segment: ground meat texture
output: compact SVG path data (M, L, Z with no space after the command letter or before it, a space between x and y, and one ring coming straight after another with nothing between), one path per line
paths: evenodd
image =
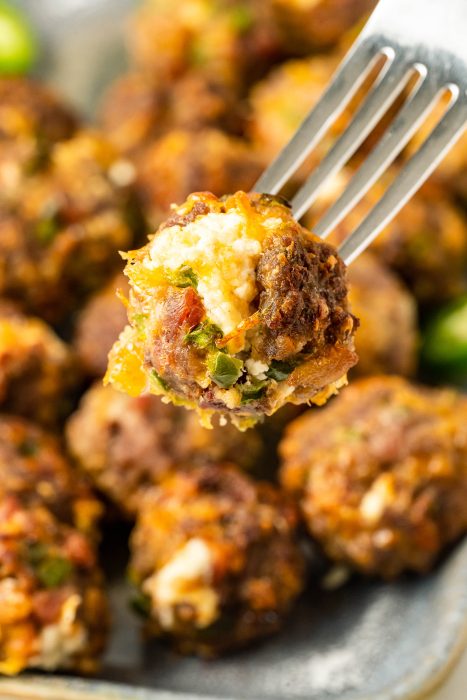
M272 485L254 482L233 468L212 465L185 473L181 473L167 480L157 489L148 494L142 505L131 541L130 575L140 591L138 602L148 613L147 628L150 633L171 638L181 652L213 656L243 645L277 631L304 585L304 564L295 533L297 520L294 508Z
M207 127L218 127L233 133L240 133L244 122L243 108L236 92L213 78L205 75L200 71L193 71L177 81L168 83L161 82L151 73L134 71L121 77L112 85L105 98L101 112L101 118L105 132L122 153L133 155L171 129L178 128L197 131Z
M25 316L15 309L5 304L0 303L0 410L25 417L50 428L56 428L70 411L80 378L78 363L71 350L54 332L47 324L36 318Z
M280 448L282 459L281 481L284 487L297 497L311 535L321 544L329 557L363 573L391 579L406 571L425 572L432 567L445 547L461 536L467 528L467 399L453 391L423 388L398 377L381 376L354 382L341 396L319 414L306 413L290 425Z
M86 673L96 670L105 642L108 624L108 612L101 574L96 564L96 554L90 542L81 532L61 523L43 506L37 503L26 507L20 498L11 493L0 496L0 626L2 634L0 640L0 674L14 675L27 668L50 670L63 669Z
M112 346L125 326L127 319L126 309L118 295L128 295L128 279L120 272L101 290L91 297L87 303L81 310L77 318L73 342L73 346L78 357L82 368L87 376L95 378L103 377L107 368L108 354Z
M264 444L255 429L242 436L231 424L221 427L217 421L212 431L202 428L195 414L169 404L163 404L159 397L149 395L133 398L97 383L84 396L78 410L71 418L67 427L67 440L69 450L82 470L86 472L98 488L128 515L133 517L144 493L151 487L157 485L167 476L178 470L182 466L196 468L201 464L226 460L233 461L245 469L256 469Z
M311 52L331 48L341 41L344 34L362 20L376 6L376 0L269 0L280 35L282 41L286 49L294 55L305 55Z
M46 507L56 519L72 527L93 539L97 539L97 523L101 514L101 506L94 496L86 479L77 473L64 457L56 440L36 426L20 418L4 415L0 417L0 502L9 493L14 494L24 507L33 509L37 505Z
M33 171L42 168L47 161L53 145L72 136L76 128L76 120L69 110L44 86L30 79L22 77L0 77L0 171L1 201L21 194L21 188L24 178Z
M95 132L81 132L75 137L58 145L52 150L50 166L29 178L16 201L0 207L0 293L50 321L57 322L67 316L86 295L100 286L119 265L118 250L131 246L134 238L131 216L131 200L128 185L133 175L133 167L118 156L105 138Z
M127 44L131 56L137 64L155 75L162 81L171 81L196 68L224 83L239 88L252 82L263 74L272 61L279 55L277 31L273 23L270 8L263 0L223 0L219 2L211 0L185 0L174 5L170 0L146 0L134 15L129 28Z
M145 247L128 255L126 273L130 280L129 323L110 353L106 381L134 396L149 391L196 410L206 423L217 412L229 417L243 430L265 415L271 415L285 403L323 402L344 383L346 371L357 362L353 348L353 337L357 323L348 308L345 267L334 249L299 225L293 218L288 204L282 198L239 192L220 199L209 193L195 193L163 224Z
M148 220L153 227L159 226L170 214L170 209L173 204L183 202L189 194L195 190L210 191L219 196L239 189L248 190L252 187L264 168L263 159L245 142L215 129L206 129L194 134L188 130L175 129L169 132L142 152L137 160L137 186L142 206Z
M349 268L349 299L351 310L359 319L360 323L355 342L356 350L359 360L352 372L358 376L392 373L411 377L416 371L419 340L416 303L414 298L395 274L372 254L367 252L355 260Z

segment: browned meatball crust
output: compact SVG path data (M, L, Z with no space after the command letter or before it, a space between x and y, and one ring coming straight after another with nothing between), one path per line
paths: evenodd
M419 340L416 303L414 298L395 274L374 255L367 251L354 261L348 270L349 288L349 301L352 312L359 318L360 325L355 341L356 350L359 360L352 372L359 376L389 373L412 376L416 371Z
M377 377L355 382L321 413L305 414L290 425L280 448L283 461L281 480L283 486L297 497L311 535L321 544L330 558L365 573L391 579L406 571L426 572L433 565L445 547L466 532L467 522L467 399L453 391L423 388L397 377Z
M77 361L69 347L42 321L36 318L26 316L1 301L0 306L0 410L23 416L50 428L56 428L70 411L80 376Z
M254 469L262 451L262 441L254 429L242 436L232 425L220 426L218 420L212 430L201 427L196 415L179 407L163 403L158 396L147 395L134 398L97 383L84 395L78 411L70 418L67 428L68 448L80 467L87 473L99 489L130 516L134 515L143 494L149 487L159 484L163 478L179 469L182 465L196 467L201 463L230 460L247 469Z
M134 175L133 166L122 160L103 136L92 132L80 132L76 137L53 147L50 167L28 179L17 201L0 207L0 294L20 303L47 320L55 322L67 316L84 297L99 286L119 265L118 250L130 247L135 236L129 218L131 208L128 184Z
M293 507L272 485L254 482L234 468L212 465L172 477L148 494L142 505L131 542L132 557L130 567L131 577L141 590L148 615L148 629L150 633L171 638L182 652L212 656L249 643L277 630L304 585L304 562L295 537L296 515Z
M97 523L102 511L101 506L94 496L86 479L74 470L62 454L57 440L33 424L16 417L0 415L0 502L5 494L13 493L26 508L33 508L38 504L43 505L59 520L70 525L95 539L97 535Z

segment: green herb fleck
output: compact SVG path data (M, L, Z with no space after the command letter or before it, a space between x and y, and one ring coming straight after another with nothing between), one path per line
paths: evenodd
M260 399L264 394L267 386L267 381L259 381L257 382L244 384L239 386L242 393L242 397L241 402L243 404L256 400Z
M130 599L130 607L139 615L144 618L148 618L150 614L151 610L151 600L149 596L138 590Z
M73 567L70 561L60 556L50 556L52 557L45 558L38 564L36 572L41 583L48 588L53 588L62 585L69 578L73 571Z
M217 325L213 324L208 321L203 321L185 336L184 341L187 343L192 344L201 349L204 349L214 344L215 340L224 336L221 330Z
M29 438L27 438L19 444L17 449L19 454L24 457L31 457L36 455L38 451L38 446L37 442Z
M158 374L156 370L153 369L151 372L152 377L156 382L164 391L168 391L169 388L167 382Z
M51 243L54 239L59 229L57 218L53 216L42 218L37 224L35 228L35 235L38 241L43 245L47 245Z
M267 377L276 381L282 381L288 378L288 377L296 367L296 363L290 362L276 361L272 361L270 366L266 373Z
M171 285L181 288L192 287L197 288L198 280L197 276L190 267L186 266L182 266L174 271L168 274L168 280Z
M218 386L227 389L234 385L240 376L241 376L243 368L243 363L242 361L222 352L217 352L210 357L208 361L208 369L213 380Z
M239 33L243 34L250 30L253 24L254 18L252 13L250 9L246 6L239 6L232 9L231 16L231 22L234 30Z

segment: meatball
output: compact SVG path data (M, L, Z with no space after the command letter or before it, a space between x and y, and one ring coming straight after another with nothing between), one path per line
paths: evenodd
M372 248L391 268L398 272L419 301L424 304L437 304L455 297L466 290L467 239L467 221L462 211L447 198L433 198L426 192L420 192L411 199L389 226L373 243Z
M310 233L295 221L285 200L266 195L238 193L220 199L209 193L194 194L163 224L145 247L129 254L126 272L130 280L129 324L110 353L107 381L130 394L137 395L147 390L198 411L207 424L214 412L230 416L239 428L247 428L262 416L272 414L285 403L323 402L346 381L346 373L357 361L353 348L353 336L357 322L348 310L345 266L332 247Z
M228 85L239 86L253 82L280 53L270 9L262 0L184 0L175 4L170 0L146 0L135 14L129 28L127 45L131 56L139 66L149 70L162 81L170 81L196 68Z
M331 559L348 565L363 573L391 579L405 571L426 572L435 562L444 548L467 530L467 399L451 391L418 387L401 378L380 376L355 382L321 413L307 413L290 425L280 449L283 461L281 479L283 486L298 498L311 535L320 543Z
M227 192L250 189L263 170L263 162L260 156L245 142L214 129L207 129L194 134L186 130L173 130L144 150L137 161L138 178L137 185L142 205L148 219L153 228L158 226L169 216L171 205L182 202L194 190L210 191L219 196Z
M118 273L104 288L93 295L79 313L76 323L73 344L81 365L86 375L95 378L102 378L106 371L109 351L126 324L127 320L126 309L118 295L128 294L128 280L122 273Z
M13 492L0 497L0 625L2 634L0 640L0 674L13 675L27 668L48 670L67 669L85 673L95 670L105 642L108 617L106 600L100 571L96 565L96 556L93 546L82 533L60 522L43 505L25 506Z
M407 376L413 375L416 369L419 340L417 321L417 312L415 300L393 272L370 253L365 253L355 260L349 268L348 274L349 284L349 302L353 313L359 318L360 324L355 341L356 350L359 360L353 372L359 375L372 375L384 373L392 373Z
M255 483L234 468L211 465L193 471L177 474L148 494L142 505L131 541L130 575L142 594L138 602L148 615L147 627L151 634L171 637L182 652L214 656L233 648L242 646L276 631L304 586L304 563L295 533L297 520L294 508L274 486L264 483Z
M118 157L108 142L97 133L81 132L73 138L54 147L50 168L30 178L15 203L0 207L0 294L23 304L29 309L47 320L55 322L65 317L83 297L100 285L119 264L118 249L125 249L132 245L134 235L128 219L130 205L127 185L133 174L132 166Z
M61 452L57 441L35 425L20 418L4 415L0 415L0 502L7 493L13 493L26 508L34 509L36 505L44 506L59 520L84 534L93 540L97 539L97 523L101 515L102 507L94 496L85 478L79 475L70 465Z
M0 200L21 195L21 187L25 176L42 167L47 160L54 144L72 136L76 128L76 120L69 110L45 87L30 79L22 77L0 77Z
M311 52L330 48L340 42L346 32L353 28L355 24L363 19L377 4L377 0L268 0L273 10L274 20L280 32L280 38L286 49L294 55L305 55Z
M48 427L57 427L62 419L70 412L73 395L79 380L78 366L71 350L44 322L36 318L25 316L6 304L0 302L0 409L15 414L29 418Z
M159 484L164 478L184 465L198 466L202 463L230 460L247 469L255 467L262 450L262 441L254 429L243 436L231 424L221 427L217 421L213 430L208 430L200 426L195 414L161 401L159 397L148 395L132 397L97 383L84 396L78 410L70 419L66 430L69 450L79 465L90 477L99 489L131 517L135 514L142 495L150 486Z
M47 670L64 669L87 672L95 669L106 638L107 624L107 606L101 573L96 563L97 524L102 509L83 477L73 471L60 452L56 441L34 425L19 418L2 415L0 422L0 673L12 675L31 667Z
M172 129L199 130L206 127L218 127L233 133L240 133L243 125L243 108L237 98L236 92L215 79L204 75L198 71L194 71L173 83L160 82L153 74L134 71L121 77L112 85L105 98L101 113L101 118L105 132L121 152L131 155Z

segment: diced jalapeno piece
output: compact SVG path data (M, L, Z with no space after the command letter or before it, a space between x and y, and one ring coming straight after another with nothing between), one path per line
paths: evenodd
M296 364L290 362L276 361L272 361L269 368L266 373L266 376L271 379L273 379L278 382L287 379L294 369Z
M234 385L242 373L243 365L242 361L222 352L217 352L210 357L208 361L208 369L213 380L218 386L227 389Z
M441 311L426 328L422 350L422 357L423 363L426 367L435 368L452 379L461 381L467 379L467 297L464 297Z
M198 283L198 279L196 275L191 268L187 266L184 266L169 274L168 279L170 283L174 286L181 288L192 287L196 289Z
M67 581L72 573L73 567L70 561L62 557L56 556L51 556L42 560L37 567L37 576L43 585L48 588L53 588L61 585Z
M37 46L35 37L29 25L23 16L23 14L9 3L0 0L0 74L7 75L21 74L26 72L30 69L36 58L37 54Z
M169 387L168 386L167 382L158 374L156 370L152 370L151 372L151 376L156 383L165 391L167 391Z
M197 326L185 336L185 342L194 345L200 349L204 349L215 343L215 340L223 336L221 329L217 326L207 321L204 321Z
M242 393L241 403L247 403L256 400L260 399L264 394L267 386L267 381L259 381L259 382L244 384L239 386Z

